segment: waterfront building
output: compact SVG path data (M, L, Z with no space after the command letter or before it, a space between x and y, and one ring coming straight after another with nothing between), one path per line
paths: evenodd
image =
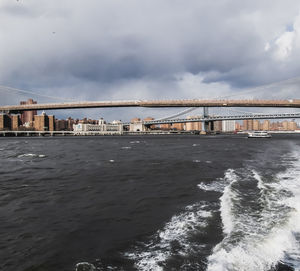
M155 119L151 117L146 117L146 119L145 117L143 121L145 122L146 121L151 121ZM156 125L151 125L150 124L149 129L155 129L156 127Z
M133 118L132 120L131 118L129 129L130 132L140 132L145 130L145 126L143 124L142 120L139 118Z
M60 120L56 119L55 122L55 130L58 131L67 131L68 129L68 122L65 120Z
M214 121L213 123L214 131L219 132L223 131L222 130L222 121Z
M34 116L37 115L37 110L33 110L29 111L23 111L21 115L21 121L24 126L27 122L28 124L26 125L27 127L31 125L32 126L34 120ZM26 101L22 101L21 100L20 105L24 105L37 104L37 101L32 100L34 99L29 99Z
M18 130L20 125L21 125L21 118L19 114L13 114L15 115L10 115L11 123L11 130L16 131Z
M185 123L173 123L171 127L171 129L172 129L176 130L181 131L185 130Z
M243 120L242 130L245 131L249 130L248 129L248 124L247 120Z
M171 124L160 124L160 129L163 130L170 130L171 128Z
M10 130L11 128L11 119L9 115L7 114L0 114L0 131L6 130Z
M82 123L74 124L73 126L73 130L75 134L121 134L123 131L123 126L121 121L114 121L111 123L106 123L103 118L100 118L97 124Z
M260 121L258 120L253 120L253 130L257 131L260 130Z
M51 116L46 115L46 113L44 112L40 115L35 115L34 118L34 129L37 131L54 131L55 129L55 117L51 115Z
M268 120L264 120L263 125L263 130L265 131L269 131L270 129L270 121Z
M247 130L252 131L253 129L253 119L248 119L247 122Z
M298 129L297 123L294 121L290 121L288 124L288 130L293 131L294 131Z
M201 131L202 129L202 122L186 122L186 131ZM202 117L199 116L188 116L187 119L200 118Z
M225 132L231 132L235 131L235 120L223 120L222 123L222 131Z

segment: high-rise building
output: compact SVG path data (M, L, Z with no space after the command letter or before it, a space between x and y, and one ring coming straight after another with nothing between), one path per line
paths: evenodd
M247 122L247 130L252 131L253 129L253 119L248 119Z
M289 122L288 123L288 130L293 131L297 130L298 126L297 128L297 123L295 121L291 121Z
M171 124L160 124L160 129L163 130L170 130L171 128Z
M288 121L284 121L283 120L282 125L283 130L287 131L288 129L289 131L288 126Z
M225 132L231 132L235 131L235 120L223 120L222 123L222 131Z
M214 131L218 132L222 131L222 121L214 121Z
M49 125L48 130L50 131L54 131L55 129L55 117L53 115L49 115L51 116L48 116L48 123Z
M44 112L40 115L35 115L34 118L34 127L36 131L54 131L55 129L55 117L53 116L49 116Z
M248 129L248 121L247 120L243 120L242 130L245 131L249 130Z
M236 122L235 126L237 127L235 127L236 131L238 131L242 130L242 127L240 123Z
M174 129L179 130L177 131L181 131L185 129L185 123L173 123L171 128Z
M260 130L260 121L258 120L253 120L253 130L257 131Z
M32 123L34 120L34 116L37 115L37 110L33 110L29 111L23 111L23 113L21 115L21 120L22 124L28 123ZM21 105L38 104L36 103L38 102L33 100L33 99L29 99L26 101L21 101L20 104Z
M5 114L0 114L0 129L1 131L6 130L10 130L11 128L11 119L9 115Z
M16 115L10 115L11 121L11 130L16 131L18 130L20 125L21 125L21 119L19 114L14 114Z
M265 131L269 131L270 129L270 121L268 120L264 120L263 125L263 130Z
M202 129L202 122L186 122L186 131L201 131ZM199 116L188 116L187 119L200 118Z

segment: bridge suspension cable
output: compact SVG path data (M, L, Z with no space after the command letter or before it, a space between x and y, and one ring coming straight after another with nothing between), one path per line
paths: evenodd
M8 92L10 94L11 94L10 92L21 93L25 94L29 94L35 96L47 98L58 100L67 101L75 101L75 99L65 98L53 96L49 95L41 94L31 91L20 89L15 88L6 86L0 85L0 91L4 92Z
M158 120L167 120L172 118L176 118L177 117L193 111L198 109L200 108L195 107L191 107L172 115L170 115L166 117L155 119Z

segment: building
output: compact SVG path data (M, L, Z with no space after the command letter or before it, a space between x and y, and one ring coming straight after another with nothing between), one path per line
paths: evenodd
M214 131L219 132L223 131L222 130L222 121L214 121L213 127L214 125Z
M34 118L34 129L37 131L54 131L55 129L55 117L53 116L49 116L44 112L40 115L35 115Z
M145 126L143 124L142 120L139 118L133 118L132 120L131 118L129 129L130 132L138 132L145 131Z
M160 129L163 130L170 130L171 128L171 124L165 123L167 124L160 124Z
M288 130L293 131L294 131L298 129L297 123L294 121L290 121L288 124Z
M173 123L171 127L171 129L172 129L176 130L181 131L185 130L185 123Z
M234 132L235 130L235 125L236 121L234 120L223 120L222 123L222 132Z
M74 124L73 126L73 130L75 134L83 134L81 135L88 134L121 134L123 131L123 124L119 121L114 121L111 123L107 123L102 119L104 118L100 118L97 124L82 123Z
M7 114L0 114L0 131L6 130L10 130L11 128L11 119L9 115Z
M260 121L258 120L253 120L253 130L257 131L260 130Z
M145 117L143 121L145 122L148 121L151 121L155 119L151 117L147 117L146 118ZM151 129L155 129L156 127L156 125L151 125L146 127L151 130Z
M263 130L265 131L269 131L270 129L270 121L268 120L264 120L263 125Z
M247 130L252 131L253 129L253 119L248 119L247 122Z
M34 110L30 111L23 111L21 115L21 121L23 125L27 123L31 123L31 127L34 120L34 116L37 115L37 110ZM38 104L36 103L38 102L33 100L33 99L29 99L26 101L21 101L20 104L21 105ZM28 127L28 124L27 125Z
M19 129L19 125L20 127L22 123L21 122L21 116L18 114L13 114L15 115L10 115L11 123L11 129L12 131L16 131Z
M198 121L196 122L186 122L186 131L201 131L202 129L202 122L198 122ZM202 118L199 116L188 116L187 119Z

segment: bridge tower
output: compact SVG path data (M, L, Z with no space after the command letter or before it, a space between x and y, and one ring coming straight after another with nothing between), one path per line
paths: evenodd
M204 131L206 133L214 130L214 128L213 121L206 121L202 122L202 131ZM203 118L205 118L209 117L209 114L208 107L203 107Z

